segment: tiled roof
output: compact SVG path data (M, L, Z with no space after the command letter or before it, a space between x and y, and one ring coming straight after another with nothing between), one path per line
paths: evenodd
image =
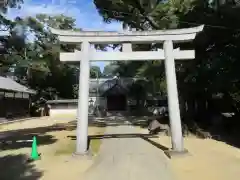
M134 78L125 78L115 79L113 78L109 79L105 79L99 78L101 79L92 79L91 78L89 87L90 91L90 94L94 94L95 92L97 95L97 89L100 96L102 94L105 92L110 89L117 83L122 87L126 89L128 89L128 86L132 84L134 82Z
M8 78L0 76L0 89L12 91L18 92L22 92L31 94L35 94L36 92L16 82L10 78Z

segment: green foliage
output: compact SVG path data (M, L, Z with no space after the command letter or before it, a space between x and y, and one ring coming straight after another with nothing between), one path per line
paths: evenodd
M196 49L196 56L195 60L176 63L177 78L180 96L188 98L193 98L199 94L203 97L207 97L220 92L231 97L237 107L240 97L240 86L238 85L240 80L239 67L240 63L239 58L240 40L239 25L240 15L239 6L236 1L220 0L152 0L94 0L97 9L105 22L119 21L128 26L138 30L184 28L195 26L202 24L206 24L205 28L203 33L199 34L194 42L190 44L178 44L175 46L184 49ZM2 54L0 59L1 71L2 74L9 73L9 68L14 67L16 75L20 81L32 88L47 92L50 87L60 96L66 98L70 98L77 95L77 89L79 70L79 64L67 64L59 62L59 51L73 51L78 46L72 45L60 45L57 38L52 34L47 27L52 27L62 29L73 29L77 31L82 30L75 27L75 19L61 15L51 16L44 14L40 14L35 17L27 17L21 21L12 21L3 16L8 7L15 7L21 4L21 0L12 0L8 6L1 7L2 14L0 17L0 24L13 31L17 25L22 25L24 32L24 36L14 36L14 32L9 39L1 39L6 45L8 54ZM114 62L105 67L104 72L101 73L99 67L91 67L90 76L94 78L99 77L112 77L118 74L123 77L144 77L151 83L149 91L153 93L160 92L166 95L166 85L164 69L164 62L154 61L150 62ZM157 44L152 44L150 45L134 45L134 50L154 50L163 46ZM35 35L33 40L28 40L29 32ZM106 50L104 45L95 45L99 49Z
M179 15L180 13L185 14L191 11L194 0L171 0L167 1L163 0L95 0L94 2L99 12L103 16L104 21L109 22L113 20L121 21L131 27L142 30L151 28L152 29L159 29L176 28L178 23Z
M199 34L196 39L192 44L178 45L183 49L196 48L196 59L188 62L178 62L176 65L177 77L180 96L187 98L194 98L198 95L206 98L212 95L220 92L230 96L236 104L239 104L240 90L239 82L240 78L239 73L239 59L240 39L239 28L240 30L239 19L240 15L239 4L237 1L219 0L208 1L198 0L170 0L166 1L156 0L94 0L95 4L100 14L106 22L117 21L122 22L124 26L127 25L138 30L160 29L179 28L186 28L196 26L202 24L206 25L203 33ZM153 92L159 92L166 93L166 84L164 74L164 68L163 63L155 62L152 63L148 62L136 62L118 63L118 68L114 71L122 76L141 77L145 77L153 82ZM156 45L152 45L147 48L154 50L156 47L161 48L161 46ZM141 46L136 46L134 50L147 50Z
M93 79L97 78L101 78L103 76L101 72L100 67L96 66L91 66L90 71L90 78L95 78ZM72 85L73 91L73 98L78 98L79 85L78 81L77 83Z
M115 70L117 69L118 65L118 64L114 62L115 63L111 63L105 66L103 72L102 76L105 77L114 77L116 74Z
M15 30L7 40L7 54L1 55L2 57L0 61L2 66L1 71L2 75L8 74L10 69L14 69L14 74L18 79L19 82L38 91L38 96L48 99L52 99L58 96L61 98L74 98L76 89L74 85L79 83L79 63L75 64L66 64L59 61L59 51L74 51L74 49L79 48L75 45L61 45L56 36L51 33L49 27L67 30L68 29L73 29L77 31L81 30L75 27L75 19L62 15L51 16L44 14L38 14L34 17L27 17L23 19L17 19L14 21L6 21L7 24L12 27L13 31L16 25L21 25L20 27L24 32L24 36L17 35ZM91 70L91 76L96 77L97 75L101 76L100 68L94 66ZM28 40L29 34L32 39Z
M101 72L100 67L96 66L91 66L90 73L90 77L93 78L101 78L102 77L102 73Z

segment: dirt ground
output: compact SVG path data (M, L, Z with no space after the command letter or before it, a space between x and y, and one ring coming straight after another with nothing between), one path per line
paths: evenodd
M0 136L11 136L4 139L10 140L8 144L0 144L0 167L1 171L0 176L0 180L35 180L39 179L44 180L51 180L55 179L64 180L68 179L71 180L79 180L80 175L92 165L94 157L90 158L77 157L73 157L72 154L75 150L75 146L76 122L72 120L68 120L69 118L54 119L44 117L46 118L40 118L36 120L29 120L24 122L20 122L7 125L0 125ZM41 155L41 159L33 162L28 161L31 151L31 142L15 142L18 140L30 140L33 136L37 136L38 151ZM101 140L93 140L89 142L93 155L97 155L101 142ZM96 127L88 127L89 135L96 135L104 133L104 128Z
M210 139L200 139L193 137L188 137L184 139L185 147L189 152L189 155L187 156L170 159L171 164L178 180L223 180L239 180L240 174L240 149L234 147L226 144L226 143ZM171 141L170 137L161 135L158 139L152 138L151 140L166 147L171 148Z
M36 120L32 120L6 125L0 125L0 140L2 135L9 135L11 140L29 140L35 135L38 141L38 152L41 153L41 160L30 162L27 161L31 152L31 142L16 142L5 145L0 144L0 167L1 171L0 176L0 180L35 180L39 179L44 180L49 180L56 179L63 180L67 179L72 180L81 180L81 174L91 166L94 158L86 158L72 157L72 153L75 149L75 134L76 122L71 119L75 118L58 117L60 118L40 118ZM238 180L240 175L240 149L234 147L222 142L209 139L203 140L192 136L184 139L185 147L189 152L188 156L181 157L170 159L170 162L178 180L234 180ZM170 137L161 135L159 138L151 138L151 140L162 146L169 148L171 147L171 141ZM93 140L89 143L93 153L96 155L99 149L101 141L99 140ZM104 128L96 127L89 127L89 134L93 135L104 134Z

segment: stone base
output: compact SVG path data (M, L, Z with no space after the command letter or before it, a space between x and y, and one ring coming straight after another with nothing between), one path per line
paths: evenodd
M163 152L170 158L183 157L188 156L191 154L187 151L189 150L184 149L183 151L177 151L170 149L172 150L167 150Z
M93 155L89 149L88 151L87 151L83 153L76 153L76 152L72 154L73 159L74 158L87 159L92 159Z

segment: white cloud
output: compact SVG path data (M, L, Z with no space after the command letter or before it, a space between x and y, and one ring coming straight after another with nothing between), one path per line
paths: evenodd
M55 15L60 14L64 14L67 16L74 16L80 11L76 9L78 8L70 8L54 5L32 5L24 4L21 9L9 9L7 15L8 17L12 19L16 17L17 16L23 17L30 16L35 16L36 14L40 14L40 13L44 14Z
M81 0L77 2L69 2L65 0L55 0L49 1L51 0L45 1L48 3L44 3L43 0L34 1L26 0L24 4L22 5L21 9L9 9L7 16L11 19L13 19L18 16L22 17L31 16L35 16L35 15L40 13L52 15L62 14L75 18L77 27L81 28L84 30L96 30L115 31L122 30L122 26L121 24L117 22L113 22L109 24L103 22L102 17L100 17L92 1L85 0ZM100 66L101 70L103 70L104 66L110 62L92 62L93 65L97 65Z
M11 19L13 19L18 16L22 17L31 16L35 16L35 15L40 13L52 15L63 14L72 17L76 19L76 25L81 28L85 30L103 30L114 31L123 29L121 24L117 22L113 22L109 24L103 22L102 17L100 17L93 3L92 2L81 5L77 4L78 5L63 3L65 2L58 3L53 0L51 3L47 4L40 4L28 3L31 1L27 1L23 4L21 9L9 9L7 16Z

